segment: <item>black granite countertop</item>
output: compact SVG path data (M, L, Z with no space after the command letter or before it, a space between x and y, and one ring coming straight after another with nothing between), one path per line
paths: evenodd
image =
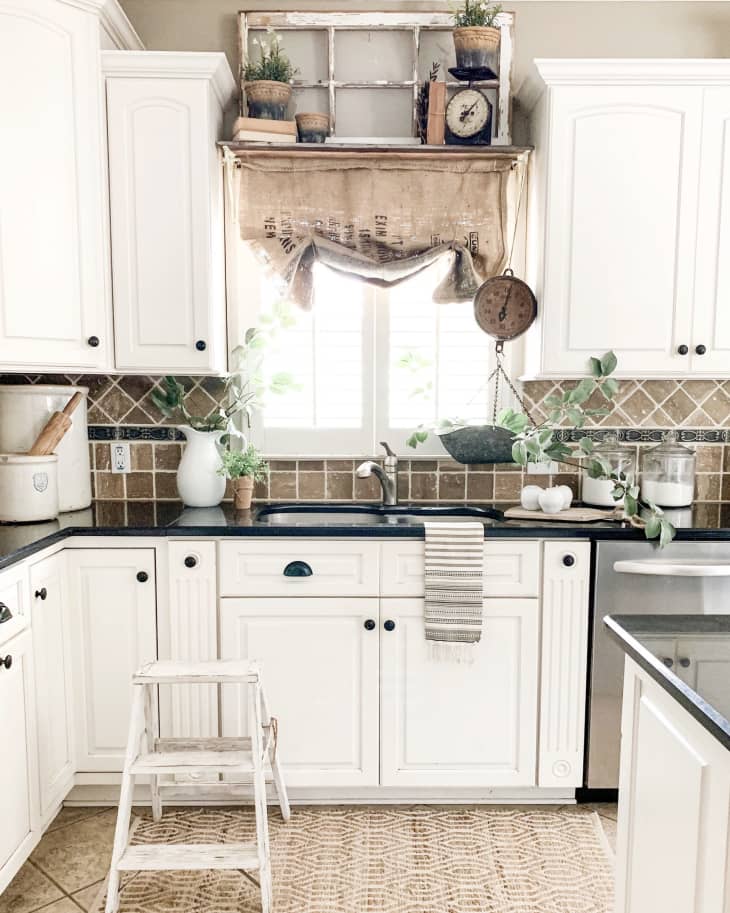
M611 615L604 617L604 623L625 652L663 688L683 706L700 724L730 750L730 615ZM713 667L712 675L697 675L697 664L704 659L711 659Z
M374 506L328 503L329 508L337 506L342 514L338 517L317 515L311 505L299 503L295 506L296 514L284 519L277 515L265 516L266 511L274 507L280 511L284 505L257 505L250 511L236 511L227 503L214 508L185 508L180 502L160 501L98 501L85 510L61 514L57 520L43 523L0 525L0 569L70 536L178 536L183 537L284 536L333 537L424 538L422 518L378 515ZM502 521L486 516L490 508L480 507L485 525L485 538L536 538L643 539L643 532L613 521L582 524L559 521ZM696 526L691 511L683 511L683 526L676 531L678 540L730 539L730 505L720 511L716 526L708 526L703 514L698 513ZM463 512L464 505L446 506L457 515ZM409 505L401 505L398 510L407 513ZM425 505L411 505L421 511Z

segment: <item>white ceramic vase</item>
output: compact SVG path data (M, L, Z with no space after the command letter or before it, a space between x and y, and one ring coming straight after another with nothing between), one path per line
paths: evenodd
M217 506L223 498L226 485L225 477L218 472L222 464L219 442L225 431L198 431L188 426L177 426L185 436L187 441L177 473L177 488L183 503L189 507L205 508Z

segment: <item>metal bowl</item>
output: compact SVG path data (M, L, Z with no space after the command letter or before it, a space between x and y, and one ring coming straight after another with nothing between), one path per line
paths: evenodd
M439 439L453 459L463 464L492 463L513 463L512 448L514 437L513 433L501 427L490 425L464 427L441 435Z

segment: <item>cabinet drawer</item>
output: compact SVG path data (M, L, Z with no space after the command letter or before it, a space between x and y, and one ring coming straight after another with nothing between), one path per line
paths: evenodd
M317 541L299 540L251 541L223 542L220 547L220 595L225 596L377 596L379 584L379 544L374 542L348 541Z
M485 541L484 552L484 597L528 597L537 596L539 592L540 562L539 542L517 540ZM388 544L382 544L381 575L381 595L386 596L417 597L424 595L424 543L419 541Z

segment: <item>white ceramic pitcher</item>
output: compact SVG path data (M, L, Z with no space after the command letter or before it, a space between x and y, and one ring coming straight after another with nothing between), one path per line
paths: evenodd
M222 464L219 443L226 431L199 431L187 426L177 426L185 436L187 441L177 473L177 487L181 498L187 507L214 507L220 503L225 493L226 481L225 476L218 474Z

